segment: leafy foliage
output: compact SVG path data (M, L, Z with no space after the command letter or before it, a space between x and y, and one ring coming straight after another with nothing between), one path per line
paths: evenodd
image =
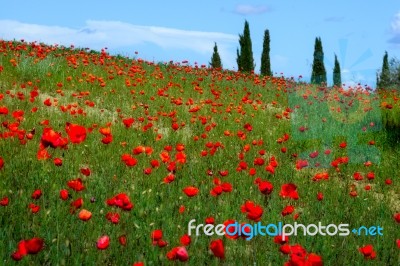
M314 84L320 85L321 84L326 84L327 80L325 67L324 64L324 55L321 38L319 37L315 39L314 54L314 58L313 62L312 69L311 83Z
M333 85L339 87L340 87L342 83L341 78L341 71L339 62L335 53L335 60L333 72Z
M211 62L209 63L212 68L222 68L222 65L220 56L218 52L218 48L216 42L213 49L213 54L211 58Z
M248 24L247 19L245 22L243 34L239 36L240 51L238 48L237 51L237 58L238 70L240 71L249 73L253 71L255 66L254 61L252 49L252 43L250 35L249 22Z
M261 75L272 76L271 66L270 59L270 36L268 28L264 33L263 49L261 59L261 70L260 68Z

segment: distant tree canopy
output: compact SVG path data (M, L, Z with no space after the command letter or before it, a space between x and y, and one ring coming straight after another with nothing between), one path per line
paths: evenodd
M209 63L212 68L222 68L222 65L220 56L218 52L218 48L216 42L213 49L213 51L214 51L211 58L211 62Z
M389 57L387 52L386 51L383 58L382 69L377 74L377 88L395 88L399 90L400 90L400 61L396 58L391 58L389 61Z
M254 71L254 66L255 68L252 49L252 43L250 35L249 22L248 24L247 19L245 22L243 34L239 36L240 51L238 48L237 51L237 58L238 70L244 72L250 72Z
M324 65L324 56L321 38L320 37L315 39L314 54L314 58L312 68L311 84L317 84L319 85L323 83L326 84L327 81L326 72Z
M260 73L261 75L272 76L271 66L270 59L270 38L269 31L267 28L264 33L263 47L261 59L261 64Z
M341 71L339 62L335 53L335 59L333 73L333 85L339 87L341 87L342 83L341 78Z
M391 84L390 79L390 72L389 65L388 54L386 50L383 59L382 68L379 76L377 79L377 85L379 88L383 88L387 87Z

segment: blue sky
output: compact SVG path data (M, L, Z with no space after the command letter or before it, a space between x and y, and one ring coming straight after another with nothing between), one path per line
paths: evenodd
M321 37L325 55L325 65L328 75L328 83L331 79L335 52L338 56L342 70L342 81L349 85L353 85L358 82L375 86L376 72L381 67L384 52L388 51L390 57L400 58L400 2L396 0L375 1L347 0L324 1L318 0L297 1L293 0L273 1L223 1L213 0L191 1L151 1L96 1L90 0L48 1L2 1L0 13L0 39L24 39L28 41L37 41L53 44L72 45L97 49L107 47L111 53L118 53L128 56L134 56L134 52L138 51L137 58L158 62L189 60L190 64L209 64L214 43L216 41L224 68L236 70L236 50L238 46L238 34L242 34L245 20L249 21L256 71L259 71L264 31L268 28L271 38L271 65L274 73L297 77L302 74L304 80L308 81L310 77L315 37Z

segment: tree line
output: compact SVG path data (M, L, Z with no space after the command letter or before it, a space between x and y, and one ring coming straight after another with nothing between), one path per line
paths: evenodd
M245 20L243 34L239 34L239 47L237 50L237 65L239 71L250 73L254 72L255 66L252 49L252 40L251 42L249 23ZM377 74L377 88L385 88L393 86L400 86L400 61L395 58L393 58L389 61L387 52L385 52L382 69ZM319 85L327 83L327 76L324 64L324 55L321 37L317 37L315 40L311 78L310 83ZM270 56L270 36L269 31L267 28L264 32L263 47L261 57L260 75L265 76L272 76L273 74L271 69ZM333 85L339 87L343 86L342 85L340 64L335 53L334 57L333 80ZM222 64L218 50L217 43L214 43L214 48L210 64L211 68L222 69Z

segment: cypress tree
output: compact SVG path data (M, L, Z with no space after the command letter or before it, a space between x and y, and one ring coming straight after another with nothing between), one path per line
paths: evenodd
M324 65L324 56L321 38L316 38L315 40L314 53L314 58L313 62L312 69L311 83L320 85L321 83L325 83L325 85L327 80L326 75L326 71Z
M333 72L333 84L334 86L341 87L342 82L341 79L341 74L340 65L336 55L335 53L335 60Z
M400 86L400 65L397 70L397 82Z
M389 86L390 84L390 71L388 59L388 54L386 50L383 59L383 61L381 73L379 78L377 84L379 88L383 88Z
M215 43L213 50L214 51L211 58L211 62L209 63L212 68L222 68L222 65L220 56L218 52L217 44Z
M250 72L254 70L254 62L252 48L252 44L250 34L249 24L246 19L243 34L239 36L240 52L238 48L237 53L237 58L238 70L241 71L246 72Z
M263 49L261 59L261 66L260 71L261 75L273 76L272 75L270 60L270 38L269 31L268 29L264 31Z

